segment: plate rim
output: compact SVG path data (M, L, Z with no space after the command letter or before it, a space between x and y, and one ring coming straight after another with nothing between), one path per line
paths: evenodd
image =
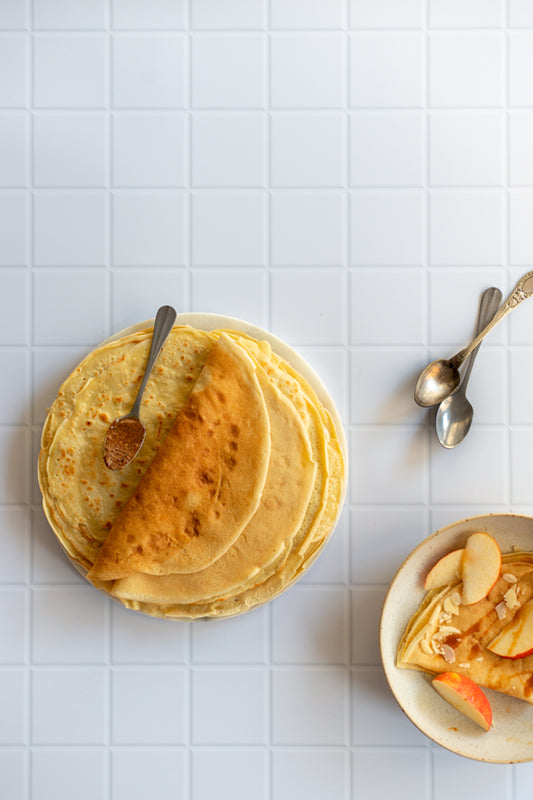
M461 730L455 742L449 737L437 736L424 725L423 714L416 715L401 690L399 674L410 675L404 681L428 681L428 674L421 671L399 669L388 651L392 649L387 627L387 616L400 580L405 572L414 566L418 558L441 539L444 548L444 539L465 535L467 526L482 520L489 521L502 521L509 519L523 522L531 527L532 540L530 548L533 552L533 516L515 512L489 512L482 514L475 514L447 524L424 538L406 557L397 569L388 587L383 602L379 622L379 646L381 662L388 685L398 706L413 725L431 741L458 755L474 760L487 763L509 764L533 761L533 741L526 744L520 743L522 750L529 747L531 752L516 757L500 756L491 753L484 744L494 749L496 745L494 734L499 729L493 728L488 734L480 730L474 746L472 737L468 747L463 745L464 739L468 740L468 731L464 736ZM505 703L518 704L527 711L527 704L520 700L489 690L484 690L501 705ZM404 613L403 625L397 633L393 650L395 656L398 643L411 614ZM425 593L422 586L413 583L416 592L420 594L420 600ZM447 714L447 707L443 706L442 718ZM418 573L413 571L412 580L414 581ZM411 612L415 611L418 603L415 603ZM449 551L450 545L441 552ZM496 539L499 534L492 532ZM439 557L434 552L433 559ZM490 739L483 738L492 735ZM498 741L503 742L503 736Z

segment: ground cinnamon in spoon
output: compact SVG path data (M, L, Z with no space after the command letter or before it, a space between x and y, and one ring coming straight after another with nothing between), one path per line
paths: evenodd
M139 450L144 440L145 430L140 420L130 417L126 417L114 421L109 428L104 445L104 460L107 467L112 470L119 470L126 466L135 456Z

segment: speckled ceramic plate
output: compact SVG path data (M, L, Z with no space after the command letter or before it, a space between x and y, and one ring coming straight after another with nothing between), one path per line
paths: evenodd
M463 546L469 534L475 531L485 531L494 537L504 553L517 548L533 552L533 518L510 514L493 514L468 518L452 524L434 533L421 543L402 564L392 582L383 605L380 628L380 642L382 661L388 682L399 705L412 722L427 736L435 742L455 753L472 759L495 763L513 763L533 760L533 705L491 690L485 690L493 709L493 726L489 732L485 732L442 699L432 687L430 677L421 671L397 668L395 663L397 648L407 623L425 595L423 582L429 568L442 556L452 550Z

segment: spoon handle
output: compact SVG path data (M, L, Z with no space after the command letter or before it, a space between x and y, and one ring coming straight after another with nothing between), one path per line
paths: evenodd
M166 305L159 308L155 318L154 327L150 350L147 363L143 377L133 405L128 416L138 417L143 393L148 379L165 341L169 334L176 318L176 311L170 306Z
M501 302L502 294L500 290L494 286L485 290L481 297L475 331L476 337L494 317ZM473 366L481 345L481 341L471 352L465 363L466 364L461 387L464 392L468 383Z
M468 346L460 351L450 360L453 366L457 368L462 364L465 359L481 342L490 331L509 313L520 303L533 295L533 271L530 271L521 277L514 288L512 292L489 323L473 340Z

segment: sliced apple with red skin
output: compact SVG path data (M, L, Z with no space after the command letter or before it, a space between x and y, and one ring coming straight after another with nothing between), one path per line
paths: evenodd
M533 598L522 606L509 624L505 626L495 638L487 645L487 649L499 656L506 658L513 659L523 658L533 653Z
M428 573L424 583L424 589L429 590L439 588L446 585L449 585L460 579L462 574L462 563L464 547L450 552L438 560Z
M433 686L440 695L457 710L480 726L484 731L489 731L492 723L492 710L489 700L479 686L468 677L455 672L445 672L436 676L432 681Z
M465 545L462 562L462 578L463 582L462 601L463 605L470 605L480 601L488 595L498 579L501 567L501 551L496 541L489 535L483 532L470 534Z

